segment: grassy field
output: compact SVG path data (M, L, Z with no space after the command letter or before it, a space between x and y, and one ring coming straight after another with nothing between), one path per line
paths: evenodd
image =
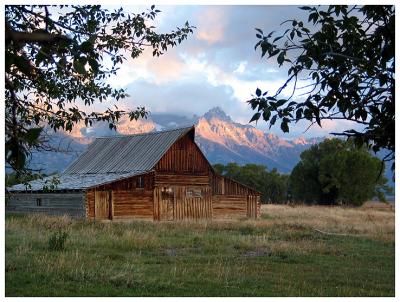
M358 209L334 207L285 206L271 205L263 206L261 219L255 220L200 222L158 223L141 221L108 223L72 220L66 217L26 216L6 215L6 296L13 296L394 296L395 291L394 238L394 207L380 207L371 205ZM69 234L64 251L51 251L48 247L49 238L56 229L66 230ZM321 234L319 231L346 235Z

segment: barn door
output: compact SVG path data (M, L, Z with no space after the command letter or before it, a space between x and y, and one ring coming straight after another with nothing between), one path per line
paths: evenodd
M163 187L161 192L160 209L160 220L169 221L175 220L174 219L174 193L172 188L168 187Z
M96 191L95 194L95 219L111 219L111 208L112 204L111 203L111 191Z

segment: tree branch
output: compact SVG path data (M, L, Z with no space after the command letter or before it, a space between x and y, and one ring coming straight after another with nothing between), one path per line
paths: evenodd
M59 35L43 32L23 32L15 31L10 28L6 25L6 30L5 39L8 44L11 40L12 41L16 43L22 42L23 43L44 43L42 42L54 43L58 42L61 40L71 40L70 38L64 35Z

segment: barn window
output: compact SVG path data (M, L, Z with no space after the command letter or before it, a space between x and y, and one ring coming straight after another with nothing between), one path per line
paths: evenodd
M162 199L174 198L172 197L174 197L174 193L172 187L162 187Z
M186 197L195 197L200 198L202 197L202 193L201 189L197 188L187 188L186 191Z
M136 188L144 188L144 178L142 177L138 177L136 183Z
M36 205L38 206L42 206L42 199L41 198L37 198L36 201Z

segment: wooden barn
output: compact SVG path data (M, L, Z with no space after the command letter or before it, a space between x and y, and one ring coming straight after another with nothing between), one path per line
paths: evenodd
M136 135L106 137L98 138L88 146L87 150L70 165L59 177L60 182L53 191L43 191L43 187L47 179L31 181L29 190L22 184L8 188L6 207L6 212L41 212L51 214L65 214L92 219L146 219L166 221L172 220L195 219L258 218L260 211L260 193L253 189L217 174L194 141L195 127L184 128Z

